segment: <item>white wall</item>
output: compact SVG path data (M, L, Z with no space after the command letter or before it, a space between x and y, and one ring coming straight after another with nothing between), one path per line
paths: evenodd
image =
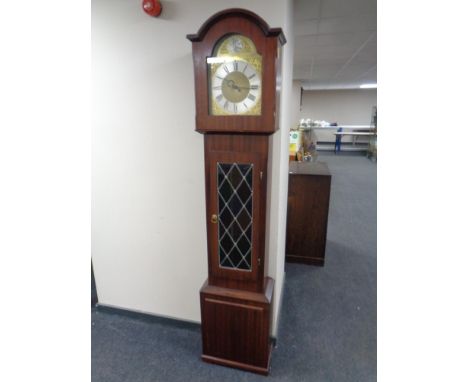
M292 123L293 127L298 125L300 120L301 100L301 81L295 80L294 80L292 84L291 105L290 104L291 112Z
M209 16L223 9L234 7L248 8L262 17L273 27L283 27L288 41L282 76L290 82L292 70L291 7L289 0L235 1L200 0L165 1L161 18L148 17L141 9L141 2L122 0L92 0L93 114L92 213L92 254L99 301L103 304L191 321L200 322L199 289L207 277L207 258L205 216L203 137L194 131L195 111L193 69L190 43L185 36L196 31ZM269 201L272 221L268 228L269 275L276 279L275 308L277 312L284 267L284 245L287 190L287 134L291 117L286 106L291 85L284 86L281 109L281 130L272 137L272 153L277 156L271 162Z
M337 90L303 91L302 105L299 118L310 118L313 120L325 120L331 122L336 122L341 125L369 125L371 120L372 107L377 105L377 93L376 89L349 89L345 90ZM316 130L316 134L319 141L335 141L334 135L328 132L321 132Z
M273 308L274 312L273 319L273 334L276 335L278 326L279 310L281 303L284 274L286 235L286 221L289 167L289 130L292 125L291 97L294 48L293 15L292 1L284 1L277 15L284 18L282 23L278 19L278 25L282 27L287 40L282 52L282 85L280 111L280 130L270 137L270 152L268 173L267 218L266 247L266 252L269 256L268 275L275 279L275 286ZM274 25L270 21L270 26Z

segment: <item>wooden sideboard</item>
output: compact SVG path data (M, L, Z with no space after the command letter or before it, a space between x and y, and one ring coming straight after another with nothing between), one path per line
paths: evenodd
M324 266L330 194L331 175L325 162L290 162L289 171L289 180L286 247L286 261Z

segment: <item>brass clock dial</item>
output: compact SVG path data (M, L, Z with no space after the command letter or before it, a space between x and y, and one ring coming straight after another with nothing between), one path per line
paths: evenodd
M209 66L209 86L210 114L215 115L261 115L262 69L262 58L256 51L255 46L251 40L241 35L230 35L218 44L213 56L206 59Z
M214 101L218 107L223 109L224 113L229 114L243 114L247 112L252 111L259 101L260 89L260 78L257 72L248 62L235 60L220 65L214 73L211 83L212 102Z

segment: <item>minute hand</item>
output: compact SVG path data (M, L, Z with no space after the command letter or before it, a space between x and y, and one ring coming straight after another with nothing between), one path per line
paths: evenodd
M254 86L256 85L252 86L245 87L241 86L237 86L239 87L237 88L250 90L253 89L258 89L258 86Z

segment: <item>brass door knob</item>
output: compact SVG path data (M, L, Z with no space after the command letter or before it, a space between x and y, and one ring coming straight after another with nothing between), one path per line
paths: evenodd
M218 222L218 216L215 214L214 213L211 217L211 221L214 225L215 224Z

